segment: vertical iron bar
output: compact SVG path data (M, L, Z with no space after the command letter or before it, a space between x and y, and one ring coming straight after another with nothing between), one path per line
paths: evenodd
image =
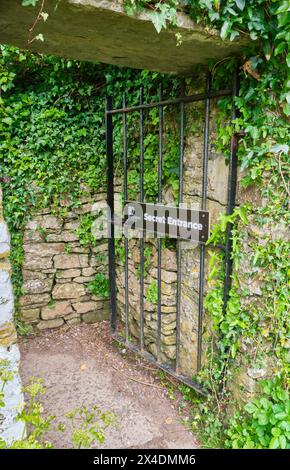
M161 356L161 327L162 329L161 308L162 297L161 290L161 277L162 273L161 269L162 259L162 241L160 237L158 237L158 268L157 272L158 286L158 300L157 323L157 361L160 362ZM159 108L159 143L158 166L158 203L162 203L162 173L163 133L163 108L161 105ZM159 100L162 101L162 85L160 85L159 96Z
M141 234L140 243L140 346L141 352L144 348L144 230ZM143 124L143 109L140 109L140 202L144 202L144 147ZM143 87L141 87L140 92L140 105L144 104L143 103L143 96L144 94Z
M177 243L177 284L176 319L176 357L175 368L177 373L179 372L180 364L180 334L181 300L181 248L180 241L178 238ZM182 204L183 196L183 169L184 147L184 102L180 102L180 144L179 167L179 188L178 203L178 207ZM186 81L182 80L181 85L181 96L184 96L185 92L185 82Z
M115 249L114 226L114 166L113 143L113 128L112 115L108 114L107 111L112 109L112 97L106 97L106 112L105 118L106 122L106 142L107 164L107 201L110 211L109 218L110 216L110 231L108 241L109 274L110 292L111 316L111 332L115 334L117 321L116 308L116 285L115 262Z
M229 168L228 179L227 204L227 215L231 215L234 209L236 196L237 174L237 169L238 163L237 154L238 138L233 128L230 146ZM231 236L233 225L228 222L226 230L225 255L225 271L224 294L223 298L224 306L224 310L226 310L229 294L231 287L232 263L231 255L232 245L232 240ZM237 111L235 103L235 98L238 94L238 67L235 71L233 78L232 93L232 100L233 98L231 121L235 120L237 116Z
M128 236L126 228L124 234L125 238L124 242L125 254L125 330L126 342L128 342L129 336L129 303L128 280ZM124 184L124 202L128 201L127 200L127 122L126 113L123 113L123 153L124 151L123 158ZM123 96L123 108L126 108L126 96L124 91Z
M198 309L197 354L197 372L201 369L202 346L202 331L203 313L204 291L204 276L205 254L205 245L200 245L200 259L199 282L199 292ZM203 155L203 167L202 188L201 209L204 210L206 209L207 188L208 166L209 146L209 132L210 110L210 98L205 98L205 117L204 132ZM206 81L206 94L210 93L211 85L211 75L208 71Z

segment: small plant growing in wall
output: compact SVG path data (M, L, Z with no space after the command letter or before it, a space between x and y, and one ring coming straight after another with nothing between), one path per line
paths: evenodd
M117 245L116 243L115 250L116 258L118 259L121 264L125 264L125 248L123 244L119 243Z
M92 281L88 284L88 288L92 294L98 297L108 297L109 295L109 280L107 276L106 276L102 273L97 273L94 280Z
M94 220L91 214L86 214L81 217L80 222L79 228L77 230L77 236L79 237L79 241L82 246L93 246L97 243L92 233L92 227Z
M157 281L155 280L149 284L146 294L146 300L152 304L157 304L158 300L158 290Z

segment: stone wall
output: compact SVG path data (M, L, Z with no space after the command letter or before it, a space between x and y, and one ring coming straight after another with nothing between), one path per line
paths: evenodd
M240 295L240 308L250 313L256 323L256 316L260 312L260 329L264 330L262 335L257 333L254 342L246 329L239 339L240 349L235 359L235 369L232 380L229 386L233 392L234 398L240 403L245 403L259 391L259 380L271 379L279 366L279 358L273 354L273 338L266 331L275 330L279 315L275 302L275 296L271 299L265 287L265 280L269 273L269 269L275 269L271 266L264 268L257 266L253 267L253 260L256 254L255 246L266 247L270 242L279 241L290 242L290 235L289 228L286 223L282 221L278 222L274 221L261 222L261 216L254 213L248 217L247 229L243 226L240 233L242 255L239 266L236 271L238 283L237 288ZM248 192L241 188L238 193L238 202L251 200L255 205L256 209L266 206L267 200L258 196L258 191L252 187ZM267 324L262 317L266 311L273 313L272 324L268 317ZM285 326L287 329L287 305L285 305ZM286 341L284 347L290 350L290 341ZM277 311L277 319L275 314Z
M177 274L176 251L164 247L162 257L162 285L161 308L162 327L161 328L161 360L171 363L175 357L176 331L176 286ZM146 349L156 357L157 351L156 341L157 335L157 298L154 294L157 284L157 245L156 240L148 238L145 243L144 270L144 340ZM133 239L129 241L129 257L128 261L129 273L128 277L129 301L129 329L131 337L140 340L140 243L138 239ZM117 281L117 304L119 315L124 324L125 320L125 272L124 263L117 259L117 267L116 271ZM149 293L152 288L153 295Z
M91 323L99 321L108 317L108 297L94 295L89 288L91 282L95 280L97 274L101 273L107 278L108 265L107 256L107 241L103 238L90 245L84 244L78 231L83 216L87 214L96 215L100 208L105 205L105 194L101 193L87 198L83 198L80 205L75 209L67 200L64 206L64 216L54 215L48 210L44 210L35 214L27 224L25 228L24 239L23 285L22 289L23 293L19 300L21 320L40 329L59 327L65 324L72 325L82 322Z
M21 390L21 384L19 374L19 350L16 343L17 339L16 331L13 321L14 306L12 286L10 277L11 271L11 267L8 258L10 251L10 239L6 223L3 219L2 208L2 191L0 186L0 389L4 394L4 407L0 407L0 437L9 444L14 440L21 438L24 428L24 423L16 420L17 415L23 406L23 396ZM2 390L3 384L1 377L1 371L9 371L13 373L13 378L6 383Z
M197 341L199 291L200 257L200 247L184 243L182 256L181 323L181 340L180 361L182 370L189 375L196 373L197 357ZM188 132L186 137L184 159L183 201L197 208L201 207L203 164L203 151L204 145L203 141L204 127L204 103L193 103L187 107L188 127L194 126L194 132ZM210 221L211 227L217 222L219 215L226 212L227 193L228 171L224 155L217 152L214 145L216 138L216 109L213 99L211 105L209 146L206 208L210 213ZM208 337L212 334L210 321L204 309L202 334L203 336L202 363L204 363ZM204 294L208 292L208 284L207 280L209 269L209 248L206 248L204 276Z

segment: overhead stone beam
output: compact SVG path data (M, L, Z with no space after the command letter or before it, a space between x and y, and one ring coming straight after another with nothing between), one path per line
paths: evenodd
M50 15L46 22L42 21L38 22L30 39L41 33L44 37L44 42L37 40L28 45L29 31L38 13L41 2L35 7L23 7L20 0L0 0L0 43L12 45L38 52L52 54L78 60L99 61L116 65L165 72L188 74L196 63L205 63L210 59L221 59L228 56L239 55L243 41L226 42L221 40L217 31L196 24L184 13L178 13L177 28L165 30L158 34L147 14L143 13L137 17L128 16L124 12L121 0L114 1L104 0L45 0L44 11ZM182 37L182 44L178 47L175 34L179 32Z

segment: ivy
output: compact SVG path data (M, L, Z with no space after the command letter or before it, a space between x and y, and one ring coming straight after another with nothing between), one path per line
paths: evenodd
M109 297L109 279L102 273L97 273L94 280L92 281L88 284L88 288L92 294L96 296L101 298L105 297Z
M284 389L283 382L280 378L276 377L273 381L267 380L261 382L261 395L244 406L244 415L237 415L231 419L229 427L226 432L228 438L225 443L226 447L233 448L251 448L290 449L290 401L289 392Z

